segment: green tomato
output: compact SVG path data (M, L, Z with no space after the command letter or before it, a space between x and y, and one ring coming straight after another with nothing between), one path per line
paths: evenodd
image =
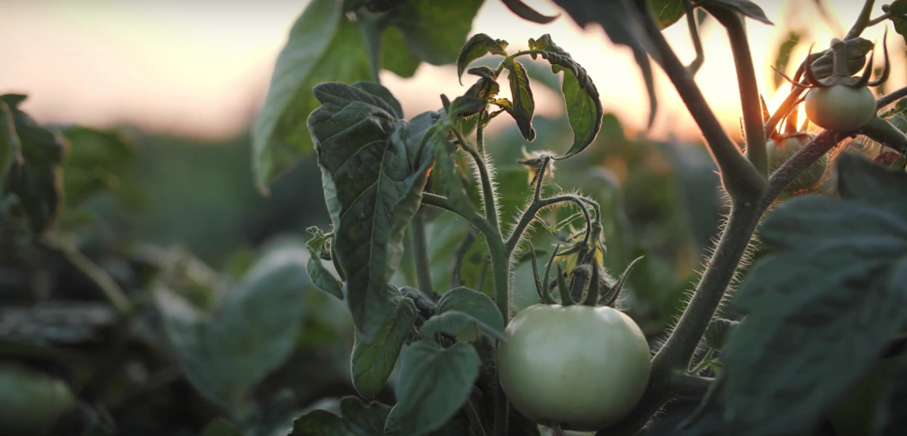
M505 330L505 341L499 345L497 359L500 384L513 406L528 419L543 425L559 423L566 429L585 431L597 430L615 424L627 415L639 401L647 385L651 368L649 347L641 330L628 315L609 307L534 305L518 313Z
M770 171L774 172L795 154L799 151L813 139L813 136L805 133L783 134L777 142L774 140L769 140L766 145L768 155L770 164ZM822 180L827 170L828 164L828 155L824 155L808 168L801 173L787 188L787 192L796 192L805 189L810 189Z
M876 99L868 87L854 88L839 84L824 88L814 88L809 91L805 100L805 109L808 119L813 123L823 128L838 131L851 131L863 126L871 120L876 113Z
M73 393L65 382L21 365L12 363L0 363L0 427L5 435L11 436L42 435L49 431L55 421L75 406L76 402Z

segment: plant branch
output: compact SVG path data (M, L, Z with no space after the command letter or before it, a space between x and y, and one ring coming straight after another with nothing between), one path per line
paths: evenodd
M763 123L761 103L752 56L748 41L744 18L739 14L721 7L707 7L706 10L718 20L726 29L729 38L738 80L745 134L746 138L746 156L762 177L767 180L768 176L768 158L766 148L766 137L763 127Z
M671 378L667 387L676 398L689 399L694 399L698 400L702 398L713 383L715 379L701 377L694 375L677 373Z
M482 192L483 207L485 211L485 217L493 228L499 229L499 220L493 183L486 163L487 155L483 152L481 153L467 143L461 132L455 127L451 128L462 148L471 156L479 175Z
M687 370L691 359L710 321L720 304L728 287L736 274L739 264L749 244L751 237L755 230L762 212L756 204L741 204L732 205L728 221L706 271L702 277L689 303L671 334L653 360L653 373L662 371Z
M381 56L381 35L378 29L378 24L376 19L370 17L362 8L358 8L354 13L364 40L371 74L371 81L380 84Z
M477 213L467 214L462 214L457 211L446 197L439 195L425 192L427 193L423 193L422 204L442 209L452 213L461 217L472 225L488 239L492 239L496 237L500 240L500 235L496 228L493 228L485 218Z
M438 296L433 290L426 236L424 217L422 211L418 211L413 217L410 224L410 229L412 233L412 246L416 270L417 280L418 285L421 291L431 298L436 301Z
M874 0L866 0L854 24L843 40L858 38L869 24L873 6L874 6Z
M719 168L724 186L734 202L753 202L762 197L767 185L765 180L756 169L742 154L723 128L687 69L680 61L657 26L646 1L637 1L636 4L641 14L645 31L658 55L653 57L659 62L702 132L711 153Z
M580 198L572 195L562 195L538 200L531 203L523 213L514 229L505 244L508 255L514 251L520 239L528 226L535 218L537 213L542 209L566 202L574 202L583 214L587 224L587 231L586 242L588 242L588 235L591 229L591 217L588 211L587 206Z
M702 45L694 6L692 0L683 0L689 30L694 47L696 56L687 68L691 76L695 76L696 74L704 63L704 51Z
M125 317L129 316L132 312L134 308L133 304L125 293L111 276L107 272L78 250L71 241L62 237L54 237L48 236L45 240L47 244L57 250L74 266L78 269L98 287L102 292L105 298L114 308L120 316Z

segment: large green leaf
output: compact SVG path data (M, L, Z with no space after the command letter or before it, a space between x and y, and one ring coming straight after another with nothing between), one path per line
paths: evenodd
M466 401L479 374L480 359L472 345L458 343L449 348L445 349L436 343L428 341L417 341L410 346L401 354L400 379L397 390L398 403L391 410L384 428L385 434L390 435L420 436L440 428L453 417Z
M396 27L391 27L384 30L382 34L381 47L381 64L382 68L392 72L403 78L409 78L413 76L420 66L421 61L413 56L406 46L406 39L402 32Z
M727 382L724 394L730 434L801 435L809 432L832 404L876 359L890 337L897 333L907 320L907 292L903 285L904 266L907 260L907 221L882 208L858 201L806 195L784 203L767 217L758 235L773 253L752 270L737 299L737 305L749 315L737 328L722 357L726 364ZM886 171L880 167L855 169L841 166L842 177L854 178L852 171ZM888 188L890 196L895 197L907 193L903 185Z
M604 112L597 89L583 67L576 63L568 53L552 41L550 35L544 34L538 41L530 40L530 46L535 45L543 52L539 55L552 64L552 72L557 73L563 71L562 94L566 103L567 117L574 134L574 141L570 148L560 159L568 158L582 151L592 143L601 128Z
M536 11L524 3L520 0L502 0L505 6L522 19L536 23L543 24L549 23L556 19L560 15L550 16L546 16Z
M312 113L308 121L322 173L326 200L334 227L332 246L336 262L345 277L346 296L356 329L356 344L353 357L354 384L363 396L370 397L377 394L390 372L402 342L404 332L410 328L416 311L411 300L404 300L396 290L387 284L399 265L403 250L403 232L420 205L432 157L431 142L422 139L441 117L437 112L425 112L408 122L399 119L399 105L385 88L375 84L357 83L352 86L336 83L317 85L313 92L323 105ZM388 335L399 340L388 342Z
M169 290L160 287L155 294L158 308L163 317L165 329L179 363L191 382L206 398L228 408L236 407L249 389L288 358L295 348L297 337L303 322L306 290L310 285L306 271L307 252L300 248L286 248L272 251L257 263L239 284L229 291L216 311L211 314L199 312L187 302Z
M896 0L889 5L890 19L892 22L897 33L900 34L907 42L907 18L904 17L907 15L907 0Z
M837 191L841 197L865 202L877 207L885 209L907 221L907 176L907 172L895 170L883 170L877 165L858 155L850 153L844 153L835 161L838 168Z
M342 13L342 4L335 0L313 0L298 19L290 32L289 39L278 57L265 103L252 128L254 166L258 188L263 188L276 177L293 167L300 158L311 151L312 141L305 121L318 104L312 93L312 88L321 82L332 81L349 83L370 78L369 67L361 33L355 23L350 22Z
M411 0L394 9L385 17L387 24L397 27L405 37L407 46L415 58L432 65L442 65L454 63L461 47L466 40L474 19L484 0L463 0L455 2L440 2L436 0Z
M516 121L521 133L526 140L531 142L535 139L536 133L532 125L532 120L534 113L535 105L528 74L526 70L521 63L515 60L507 60L505 65L509 72L508 78L512 95L512 107L502 106Z
M340 406L341 416L336 415L325 410L315 410L305 414L295 421L294 428L290 436L373 436L383 434L386 419L390 411L390 407L381 403L373 402L366 404L354 397L346 397L341 400Z

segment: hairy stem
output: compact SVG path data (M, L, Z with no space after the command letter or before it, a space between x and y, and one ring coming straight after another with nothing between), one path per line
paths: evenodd
M643 16L642 23L654 49L659 53L655 57L669 78L703 134L710 151L720 170L722 181L733 201L753 202L762 197L767 185L765 180L751 163L742 154L723 128L687 69L680 61L661 32L651 14L650 9L646 1L637 1L636 5Z
M505 244L508 255L512 254L524 232L540 210L560 203L569 202L574 202L582 212L587 224L587 236L590 228L591 217L588 211L587 206L580 198L572 195L564 195L562 196L557 196L532 202L523 213L511 234L507 239ZM585 240L588 242L588 235Z
M746 156L763 178L767 180L768 176L768 161L760 98L752 56L747 37L744 18L739 14L720 7L706 7L707 11L715 17L727 30L737 73L746 141Z
M499 220L494 187L488 167L487 162L487 155L470 146L466 141L459 129L453 128L452 130L457 138L461 146L471 157L479 175L480 183L482 191L482 199L485 212L485 217L493 228L499 229Z
M420 290L436 301L437 295L433 290L426 236L424 217L422 211L418 211L413 217L410 224L410 229L412 232L412 246L416 270L417 282Z
M494 286L494 292L495 302L504 320L505 326L509 322L510 262L510 255L501 237L498 235L494 238L486 238L489 248ZM496 388L494 432L494 436L506 436L509 410L508 402L499 381Z
M706 271L702 277L696 290L671 335L653 359L653 372L669 370L687 370L691 359L712 317L718 308L728 287L733 280L740 262L746 251L761 214L758 204L747 204L741 203L732 206L728 221Z

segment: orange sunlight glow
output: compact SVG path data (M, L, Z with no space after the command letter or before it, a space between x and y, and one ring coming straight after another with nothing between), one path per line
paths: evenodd
M0 71L0 92L24 92L30 94L26 109L42 122L78 123L102 127L130 123L146 130L212 138L225 138L245 132L264 97L275 60L294 21L307 2L220 2L215 8L209 2L80 0L0 1L0 57L6 61ZM513 48L525 48L527 39L548 33L586 69L598 87L605 110L617 114L628 130L638 131L655 139L675 138L686 141L700 141L699 131L667 77L654 65L659 111L654 128L644 133L649 110L645 87L638 68L628 48L615 46L597 25L582 30L565 15L545 26L520 20L497 0L487 0L473 23L472 33L485 33L508 40ZM747 24L759 85L771 109L777 107L786 94L787 84L776 91L770 66L789 28L804 34L804 42L793 51L788 74L805 55L810 41L823 48L833 36L842 36L863 2L851 0L827 0L832 20L830 24L817 13L814 0L760 1L775 27L749 20ZM727 131L739 139L740 104L733 59L724 29L711 19L701 29L706 58L696 78L707 101ZM454 96L463 92L452 66L436 67L423 64L412 79L403 79L385 71L381 81L399 97L408 115L440 107L439 94ZM904 39L892 31L888 41L894 67L888 90L907 85ZM684 21L665 29L665 34L681 59L688 62L696 56ZM537 87L537 115L553 115L564 109L558 94ZM526 0L529 5L548 15L562 12L549 0ZM880 42L883 26L874 26L863 37Z

